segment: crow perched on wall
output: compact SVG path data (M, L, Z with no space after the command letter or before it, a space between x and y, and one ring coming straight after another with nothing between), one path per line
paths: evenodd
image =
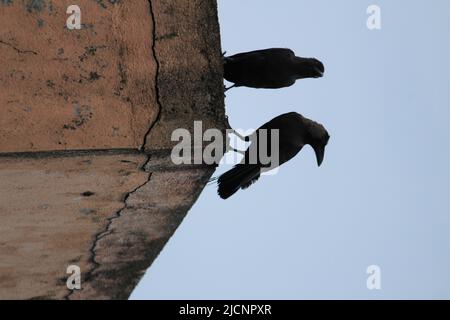
M300 152L304 145L309 145L314 149L318 166L320 166L324 158L325 148L330 137L325 128L320 124L304 117L296 112L291 112L277 117L260 127L255 134L245 139L252 142L245 154L244 159L232 169L221 175L218 179L218 193L221 198L226 199L230 197L240 189L245 189L258 180L262 172L272 169L273 165L269 164L263 164L259 157L259 149L264 148L268 150L268 154L272 155L276 151L274 146L271 146L271 139L260 139L260 130L265 129L270 132L271 129L279 129L279 166L293 158L296 154ZM257 161L250 161L251 153L258 155ZM267 145L260 145L265 142Z
M234 83L233 87L248 86L246 87L273 89L288 87L294 84L298 79L323 77L324 71L324 64L317 59L296 57L294 52L289 49L273 48L232 55L234 56L224 57L224 78L228 81Z

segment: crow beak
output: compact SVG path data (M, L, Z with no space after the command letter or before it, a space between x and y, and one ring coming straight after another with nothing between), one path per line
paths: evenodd
M317 60L316 59L317 64L316 62L315 68L314 68L318 78L323 77L325 71L325 67L324 67L323 63Z
M317 78L320 78L324 76L324 70L319 68L315 68L315 70L317 73Z
M320 167L324 159L325 150L325 146L316 146L318 147L313 147L313 148L315 152L318 166Z

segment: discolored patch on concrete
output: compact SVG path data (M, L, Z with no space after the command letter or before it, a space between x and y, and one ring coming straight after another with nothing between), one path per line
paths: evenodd
M188 169L175 172L162 170L152 172L149 183L143 185L130 195L126 202L124 209L112 220L107 230L107 235L98 239L95 248L94 261L96 265L89 275L89 280L82 291L76 291L70 295L70 299L126 299L167 242L181 223L191 206L214 171L214 168L200 167L196 169Z
M156 63L152 52L153 40L153 26L149 2L145 0L125 1L104 1L80 0L75 3L81 8L82 30L69 30L66 26L68 1L9 1L0 6L0 137L0 152L11 152L84 149L138 148L143 145L145 135L157 116L156 99Z
M62 298L67 294L66 280L69 275L65 273L70 264L79 265L83 274L89 270L91 257L89 251L95 235L105 229L111 214L123 208L125 195L137 186L144 184L149 180L149 174L139 169L146 163L146 156L137 154L109 155L99 155L56 157L44 157L40 159L9 157L0 157L0 299L28 299L41 297Z

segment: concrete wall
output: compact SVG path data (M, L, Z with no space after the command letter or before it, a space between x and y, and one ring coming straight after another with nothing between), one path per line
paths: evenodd
M192 129L194 120L202 120L204 128L224 128L224 110L221 53L216 1L189 0L117 1L80 0L74 1L29 1L7 0L0 3L0 159L0 298L113 299L126 298L176 229L214 171L214 167L198 166L174 166L169 159L172 131L178 127ZM82 291L72 291L66 288L66 267L73 264L80 266L82 273ZM71 4L76 4L81 8L82 30L66 29L66 9Z

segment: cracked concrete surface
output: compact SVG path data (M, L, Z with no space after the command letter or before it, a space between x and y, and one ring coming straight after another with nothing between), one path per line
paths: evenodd
M204 130L211 128L225 129L225 123L223 83L223 75L220 42L220 32L218 22L216 1L191 1L176 0L172 1L152 1L152 8L155 13L155 26L154 35L155 39L154 48L156 56L165 58L159 58L158 82L159 91L158 98L163 107L158 121L147 137L146 149L169 149L173 147L174 143L165 138L172 133L173 128L185 128L193 132L193 124L195 120L202 120ZM180 101L185 105L180 110Z
M24 298L28 299L40 297L62 298L66 292L65 283L67 265L78 264L82 270L88 270L90 266L89 250L95 234L106 228L107 220L112 214L123 207L124 196L137 185L143 184L147 179L149 174L137 170L146 160L145 155L126 154L122 155L99 154L82 156L29 158L13 157L0 157L0 258L0 298Z
M0 298L53 299L126 299L183 219L214 171L212 166L175 166L170 162L171 132L177 128L192 129L194 120L202 120L205 128L215 127L223 129L225 124L220 40L216 1L144 0L116 3L81 0L77 2L82 11L83 29L73 32L61 27L66 18L65 7L57 1L38 1L39 5L30 6L31 1L10 1L0 3L0 14L9 18L0 21L0 85L5 89L0 92L0 259ZM82 290L71 291L66 288L66 267L71 264L80 265L82 272Z

